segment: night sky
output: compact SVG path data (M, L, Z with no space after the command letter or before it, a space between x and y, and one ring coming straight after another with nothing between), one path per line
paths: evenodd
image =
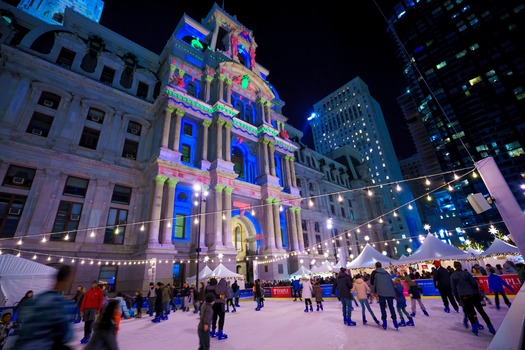
M330 0L318 1L313 3L269 0L261 1L232 1L224 0L224 9L252 32L258 45L256 61L271 71L267 79L276 89L284 103L283 114L289 118L289 123L305 133L303 141L313 148L311 134L305 119L313 112L313 104L351 80L358 76L367 84L372 95L381 105L398 158L410 157L415 151L407 127L396 99L404 90L404 81L401 68L394 55L394 46L387 37L385 19L373 0L347 2ZM160 53L184 13L200 22L209 12L216 1L208 0L144 1L148 5L131 6L129 1L104 0L105 5L100 24L132 40L155 53ZM223 2L219 0L218 5L222 6Z

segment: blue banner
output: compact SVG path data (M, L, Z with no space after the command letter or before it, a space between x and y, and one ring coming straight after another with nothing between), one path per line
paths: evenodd
M332 297L332 284L323 284L325 285L321 285L322 292L322 296L325 297ZM337 298L337 290L336 288L335 295Z
M240 298L244 299L247 298L253 299L254 296L253 289L249 288L251 289L241 289L239 290L240 294Z
M439 291L435 288L433 279L421 279L417 280L414 280L414 282L421 286L422 290L423 290L422 295L425 296L440 296Z

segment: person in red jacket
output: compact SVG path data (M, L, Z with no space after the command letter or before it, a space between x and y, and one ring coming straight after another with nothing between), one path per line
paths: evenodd
M83 298L80 310L80 314L84 322L84 338L80 341L82 345L83 344L87 344L91 336L94 321L99 314L101 310L103 298L103 291L98 285L98 281L93 281L91 284L91 288L85 293Z

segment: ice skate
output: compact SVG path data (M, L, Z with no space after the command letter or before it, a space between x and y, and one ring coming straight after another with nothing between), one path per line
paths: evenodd
M223 340L228 338L228 335L222 332L224 331L220 330L219 330L217 334L218 341L219 340Z
M406 326L415 326L413 318L411 316L411 318L409 318L408 322L407 320Z
M399 323L398 324L399 327L406 327L406 324L404 319L401 319Z
M423 314L427 316L429 316L428 312L425 310L423 310Z

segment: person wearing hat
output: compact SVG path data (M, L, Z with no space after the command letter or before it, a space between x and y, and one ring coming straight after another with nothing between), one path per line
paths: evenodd
M439 292L443 302L445 312L450 313L449 301L455 311L459 313L459 308L452 292L451 283L451 276L448 270L442 267L440 260L434 260L433 264L436 268L433 274L434 285Z
M341 267L339 272L335 281L334 287L332 291L332 295L336 294L334 289L337 289L337 296L341 303L344 323L349 326L356 326L356 322L352 321L351 315L352 309L352 304L353 296L351 290L353 287L352 277L351 276L344 267Z
M12 309L5 309L2 314L0 321L0 348L1 350L7 341L7 338L11 329L12 329L13 325L12 319L13 311Z

